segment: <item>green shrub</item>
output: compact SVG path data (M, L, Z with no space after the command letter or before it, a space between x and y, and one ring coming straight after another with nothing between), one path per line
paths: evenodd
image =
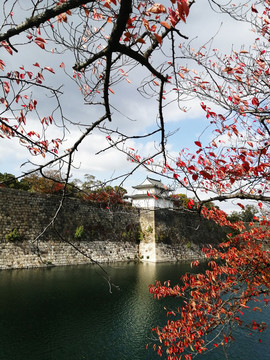
M78 227L77 226L75 233L75 239L81 239L84 234L84 226L82 225Z
M22 241L23 237L15 227L11 232L5 235L5 238L7 242L9 242Z
M140 230L139 231L139 241L143 241L145 236L144 237L144 233Z

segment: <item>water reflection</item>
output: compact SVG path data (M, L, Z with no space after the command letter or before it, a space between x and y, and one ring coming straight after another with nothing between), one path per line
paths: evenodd
M177 306L174 299L155 301L148 291L148 285L158 279L162 281L169 279L176 283L182 273L190 269L189 264L118 264L106 267L114 282L120 286L120 290L115 290L110 294L106 282L98 273L98 268L94 266L62 267L47 269L0 271L0 360L79 360L86 359L125 360L129 359L140 360L151 360L160 358L144 347L149 340L151 327L166 322L164 306ZM260 360L270 360L268 345L270 341L268 332L260 336L263 344L258 344L258 338L251 337L247 334L239 333L243 346L239 347L238 343L232 347L229 360L245 360L256 356ZM214 352L203 358L209 360L215 360L224 358L221 353ZM260 316L267 317L270 323L270 317L268 313Z

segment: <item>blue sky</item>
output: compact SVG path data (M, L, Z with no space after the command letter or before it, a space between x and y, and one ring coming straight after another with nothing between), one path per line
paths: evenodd
M252 34L245 24L235 22L226 15L218 15L211 10L206 0L200 1L198 0L192 8L186 24L182 25L181 32L192 40L192 46L195 48L207 42L211 37L215 36L212 47L217 47L223 52L229 53L232 47L238 48L243 44L247 45L252 38ZM96 152L107 146L108 143L104 134L96 132L85 140L79 149L74 160L75 167L72 172L74 178L82 179L85 173L91 174L101 181L110 179L123 173L128 173L134 166L128 162L125 155L113 149L96 156ZM175 104L169 107L166 115L166 131L179 131L169 138L167 146L171 153L176 155L184 147L194 150L194 143L208 124L203 111L198 100L194 100L186 104L189 112L181 112ZM155 99L147 101L139 96L137 92L127 82L124 87L116 88L115 100L111 97L121 111L131 116L136 115L137 121L128 121L118 113L116 123L120 129L131 133L151 131L156 126L156 113L157 103ZM63 84L63 90L64 94L62 99L66 115L71 119L79 119L83 123L91 119L95 120L98 115L98 111L85 105L76 84L64 76L63 69L59 69L59 64L64 60L60 57L55 57L54 66L57 75L46 73L46 79L53 84ZM31 158L27 150L19 144L17 140L0 139L0 172L8 172L18 175L27 169L33 168L35 164L21 165L29 160L35 163L42 163L43 159ZM23 65L31 67L34 61L38 60L41 66L52 66L50 56L36 46L31 53L21 48L18 55L10 56L2 49L1 58L10 69ZM125 146L135 148L139 153L150 154L153 149L159 142L159 138L145 140L129 141ZM142 168L136 171L132 177L128 178L123 186L131 191L132 186L142 182L147 175L158 178L158 176L149 174ZM81 134L80 129L70 127L71 133L66 132L66 139L63 145L63 150L68 148ZM62 129L50 129L49 134L53 137L62 135ZM138 70L129 74L130 81L135 82L138 75ZM38 94L45 110L48 103L42 93ZM66 67L73 65L73 59L64 57ZM203 139L210 140L210 134L206 134ZM32 123L35 127L37 122L33 117ZM182 190L177 188L177 192L185 192ZM229 205L228 209L234 208ZM112 184L117 185L119 181ZM169 185L168 181L163 181Z

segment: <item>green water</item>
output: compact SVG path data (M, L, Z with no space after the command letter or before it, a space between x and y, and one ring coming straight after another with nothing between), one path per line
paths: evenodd
M113 282L120 286L120 290L112 289L114 293L110 294L108 284L98 272L98 268L93 266L63 267L44 269L0 271L0 360L81 360L85 359L106 360L151 360L160 358L150 350L146 350L145 346L151 339L151 328L158 324L163 325L167 320L163 309L165 305L172 307L177 304L174 299L154 300L148 291L148 285L158 279L163 281L169 279L176 282L181 274L190 269L189 264L135 264L131 263L106 266L106 270L110 273ZM237 331L235 339L241 342L235 342L229 352L229 360L244 360L249 359L270 360L270 330L258 336L250 336L247 332ZM213 352L195 359L219 360L225 359L221 352ZM270 315L269 311L259 315L270 323ZM263 342L258 342L259 336Z

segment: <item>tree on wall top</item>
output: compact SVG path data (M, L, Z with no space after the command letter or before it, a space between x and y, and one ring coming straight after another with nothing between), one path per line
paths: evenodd
M232 236L217 249L205 249L206 256L210 258L209 269L203 274L182 277L183 285L174 287L158 283L149 288L156 297L171 296L184 298L186 302L178 311L176 320L169 321L165 328L154 328L160 342L156 350L166 355L168 359L180 359L183 354L187 359L212 347L223 346L233 339L232 325L242 325L241 311L253 300L269 294L269 221L266 213L261 219L260 226L252 224L247 231L241 222L231 223L221 210L202 206L209 201L232 199L257 201L260 208L269 201L269 74L270 4L268 0L228 2L209 0L212 8L227 14L236 20L248 22L257 37L253 47L247 50L242 48L225 55L217 50L211 53L206 46L193 50L182 33L181 25L188 20L189 13L196 5L194 1L177 0L161 3L126 0L120 2L116 0L90 1L72 0L27 2L15 0L4 2L1 7L3 22L0 29L1 52L0 59L1 108L0 121L0 136L11 140L18 139L34 157L31 161L33 166L42 173L46 167L55 164L62 170L66 190L75 154L83 142L96 131L101 131L109 144L99 152L114 148L126 153L136 168L142 166L151 171L160 172L191 192L194 199L189 200L186 207L193 208L198 205L198 211L204 216L212 219L222 226L229 226L240 231L238 235ZM176 159L167 152L166 145L167 140L165 107L174 101L184 111L182 100L196 98L201 100L201 108L209 122L210 142L204 143L202 138L195 139L196 152L182 149ZM117 122L119 115L125 122L130 121L129 114L123 112L119 103L124 104L133 88L129 75L136 69L137 82L134 86L143 97L157 100L153 113L157 120L157 127L149 133L130 133ZM83 124L77 119L68 119L61 100L63 88L51 80L60 70L77 83L86 104L93 107L93 117ZM31 59L31 63L11 67L3 57L7 55L16 58L16 53L31 51L34 46L42 50L51 63L44 66L41 58ZM159 146L154 154L143 155L125 147L125 142L153 136L159 135ZM68 132L78 128L80 132L68 149L63 148ZM262 331L266 325L254 322L250 325L253 330ZM51 128L63 130L61 136L53 137ZM214 340L207 341L208 334L214 334ZM46 109L42 108L42 100L46 97ZM59 53L62 59L55 68ZM72 66L68 54L73 56Z

